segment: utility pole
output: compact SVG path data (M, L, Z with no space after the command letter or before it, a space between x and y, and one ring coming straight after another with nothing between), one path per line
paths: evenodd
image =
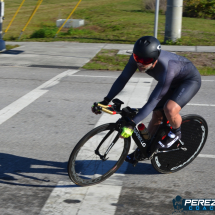
M154 37L157 38L158 24L159 10L159 1L161 0L156 0L156 4L155 17L154 33Z
M181 38L182 21L183 5L183 0L167 0L167 5L166 18L165 35L164 42L166 42L168 40L174 41L174 42L179 38Z
M5 41L3 40L2 39L2 28L4 13L4 1L2 0L0 0L0 52L1 52L5 51L6 47L5 45Z

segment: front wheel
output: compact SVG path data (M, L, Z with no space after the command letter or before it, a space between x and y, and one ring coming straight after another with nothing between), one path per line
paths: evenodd
M172 173L180 170L192 162L198 155L204 146L205 142L206 142L208 133L208 128L207 123L201 116L195 115L187 115L182 117L182 121L181 130L182 137L181 139L183 143L184 141L184 145L183 147L187 148L187 152L182 150L163 153L155 154L152 159L151 162L153 166L158 172L163 173Z
M103 181L112 175L121 166L125 159L129 151L131 139L129 138L123 139L119 138L119 130L116 123L108 123L95 128L85 135L77 144L73 150L70 156L67 167L69 176L72 181L76 184L82 186L87 186L97 184ZM108 154L105 156L103 155Z

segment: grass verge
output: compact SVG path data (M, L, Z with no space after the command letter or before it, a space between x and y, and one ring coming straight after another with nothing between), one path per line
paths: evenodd
M124 55L119 55L117 54L119 50L108 50L102 49L92 60L82 67L85 69L94 70L107 70L118 71L122 71L126 65L128 61L130 56ZM201 75L215 75L215 53L205 53L181 52L177 52L177 54L185 57L193 62L194 64L198 69Z
M60 1L54 0L45 0L41 5L23 34L20 41L71 41L82 42L105 43L122 43L133 44L140 37L144 35L153 35L154 29L154 13L148 13L142 10L143 0L111 0L107 1L103 0L86 0L82 2L74 13L72 18L77 19L84 19L86 24L82 27L75 29L63 29L56 39L53 38L57 30L56 27L56 19L65 19L70 13L77 3L77 0L64 0ZM203 19L199 18L193 18L183 17L182 24L182 38L175 44L182 45L215 45L215 24L214 20ZM37 1L26 1L14 21L9 30L4 36L4 40L13 40L17 41L21 31L25 25L36 4ZM5 19L3 25L3 30L5 30L18 7L20 3L20 0L7 0L5 3ZM160 14L159 18L158 39L162 42L164 41L165 23L165 15ZM169 44L172 44L170 40Z
M6 50L10 50L14 48L19 47L19 45L6 45Z
M102 49L94 58L83 67L84 69L99 70L107 70L118 71L122 71L127 63L130 56L124 55L119 55L117 54L119 50L108 50Z

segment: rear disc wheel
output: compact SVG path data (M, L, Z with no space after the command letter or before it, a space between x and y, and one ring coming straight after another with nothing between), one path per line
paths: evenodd
M184 144L182 147L187 149L187 151L179 150L170 152L155 154L152 159L151 162L153 166L158 172L163 173L172 173L180 170L192 162L198 155L204 146L205 143L207 139L208 131L208 127L206 122L201 116L195 115L187 115L182 117L182 121L181 130L182 137L181 139Z

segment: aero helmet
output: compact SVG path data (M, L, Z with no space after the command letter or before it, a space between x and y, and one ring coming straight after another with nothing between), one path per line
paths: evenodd
M133 55L135 60L143 64L147 64L154 63L158 58L160 54L161 50L161 45L160 43L155 37L151 36L144 36L137 40L134 46L133 51Z

